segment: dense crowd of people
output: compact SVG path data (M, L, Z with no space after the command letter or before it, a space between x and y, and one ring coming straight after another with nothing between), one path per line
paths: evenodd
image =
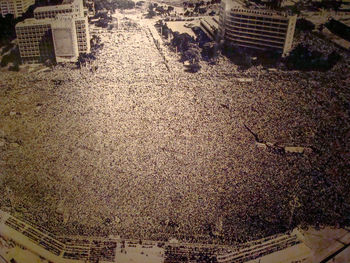
M299 225L348 224L349 185L347 156L350 143L346 140L349 127L349 71L346 65L349 54L338 49L343 59L328 72L299 72L280 69L270 72L257 65L241 71L224 57L220 56L214 66L201 61L201 71L195 74L185 72L178 55L165 50L170 73L144 24L130 31L101 34L102 48L95 55L96 59L78 69L57 65L52 71L28 74L10 72L2 74L0 82L2 124L0 128L1 145L0 162L2 173L0 180L0 208L15 215L22 215L46 228L61 234L107 235L117 234L123 237L166 240L172 237L193 242L238 243L285 231ZM292 154L273 152L257 147L256 140L247 127L263 141L282 146L301 146L313 148L313 152L308 154ZM325 50L337 48L315 37L301 36L310 46ZM241 78L252 78L252 82L241 82ZM301 205L294 208L295 197Z

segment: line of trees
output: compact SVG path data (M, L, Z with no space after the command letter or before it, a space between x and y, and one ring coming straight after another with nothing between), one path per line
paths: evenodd
M0 46L6 45L7 44L12 40L14 39L16 35L15 32L15 28L16 20L15 20L13 15L12 14L8 14L4 17L0 16Z
M157 15L170 15L171 12L174 11L174 7L172 6L160 6L156 3L150 3L148 7L148 12L146 16L147 18L151 18Z
M112 1L104 0L96 0L95 3L95 10L97 11L105 9L110 11L115 12L116 9L133 9L135 6L135 2L134 2L131 0L110 0Z
M176 49L181 55L181 57L180 62L185 62L189 63L186 65L188 71L194 73L199 71L201 67L199 63L201 58L201 50L194 38L189 35L190 34L184 33L174 32L173 35L171 42L172 47Z
M350 27L336 20L332 19L325 24L325 27L335 34L348 41L350 41Z
M310 71L310 70L317 71L326 71L331 69L342 57L338 53L334 51L327 56L318 51L310 51L309 46L305 46L300 43L290 54L286 59L286 64L287 68L291 70L295 70Z

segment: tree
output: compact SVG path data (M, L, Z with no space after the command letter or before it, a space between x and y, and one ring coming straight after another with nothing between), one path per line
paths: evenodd
M157 6L155 9L155 11L159 13L160 14L164 14L166 11L163 6Z
M2 57L0 64L1 67L5 67L6 66L10 63L13 63L14 68L15 67L19 65L21 61L18 48L14 49L12 49L10 53Z
M195 43L195 42L194 38L189 35L190 34L184 33L181 34L177 32L174 32L173 38L171 42L171 44L172 46L177 48L177 51L182 53L188 50L190 42L191 43Z
M19 66L16 62L16 64L10 66L9 69L11 71L13 71L18 72L19 70Z
M166 38L168 38L170 33L171 33L171 31L168 27L166 23L161 25L162 35Z
M187 60L193 63L198 63L200 61L201 55L200 49L197 45L193 43L189 43L189 46L187 50L183 53L182 60L185 61Z
M110 0L112 1L104 0L96 0L95 3L95 7L96 11L106 9L114 12L117 9L131 9L135 7L135 2L134 2L131 0Z
M207 8L203 7L205 8L199 8L198 11L199 14L205 14L207 12Z
M138 1L137 3L136 1L136 6L141 6L146 2L142 1Z
M311 31L315 29L315 25L311 22L310 21L303 18L299 19L298 19L296 24L296 28L301 31Z
M96 22L96 26L104 28L107 28L108 26L108 20L102 19L100 19L100 20Z
M338 21L334 19L330 19L325 25L325 27L326 27L333 33L348 41L350 41L350 28L341 22Z
M148 10L148 12L146 16L148 18L152 18L158 14L154 11L154 5L150 4Z
M267 6L271 7L273 9L277 9L281 7L282 0L270 0L267 4Z
M11 40L15 38L15 28L16 20L15 20L13 15L12 14L8 14L4 17L0 16L0 44L2 45L10 42Z
M205 43L203 46L202 52L202 56L209 59L210 60L216 57L217 56L219 47L217 43L213 41L211 42Z
M327 58L325 55L320 52L316 51L310 51L309 46L304 46L300 44L294 49L286 59L286 64L287 68L296 70L311 71L309 70L318 71L326 71L331 69L341 58L341 56L335 52L331 53Z
M149 10L149 12L147 14L147 18L152 18L158 14L153 10Z

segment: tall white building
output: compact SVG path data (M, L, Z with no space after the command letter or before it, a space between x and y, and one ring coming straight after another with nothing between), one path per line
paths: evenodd
M0 0L0 13L3 17L8 14L13 14L15 19L16 18L19 17L28 10L29 7L35 3L35 0Z
M262 50L274 50L279 52L283 55L286 55L291 50L294 34L297 16L289 16L288 14L266 9L253 3L249 6L244 2L240 0L222 0L220 14L219 28L222 39L236 46Z
M39 7L34 10L34 18L24 20L16 25L16 31L21 58L23 62L34 63L44 62L48 59L55 59L56 62L76 62L80 53L90 53L90 39L88 27L88 21L86 16L84 16L84 9L82 0L74 0L69 2L64 2L63 5Z
M49 6L37 7L34 11L34 18L39 19L50 18L54 18L59 14L73 14L79 17L84 17L84 10L83 1L81 0L74 0L70 1L64 0L62 4L60 5Z

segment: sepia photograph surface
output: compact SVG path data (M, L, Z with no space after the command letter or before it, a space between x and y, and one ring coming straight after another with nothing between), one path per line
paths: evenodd
M0 0L0 263L304 263L350 263L350 0Z

